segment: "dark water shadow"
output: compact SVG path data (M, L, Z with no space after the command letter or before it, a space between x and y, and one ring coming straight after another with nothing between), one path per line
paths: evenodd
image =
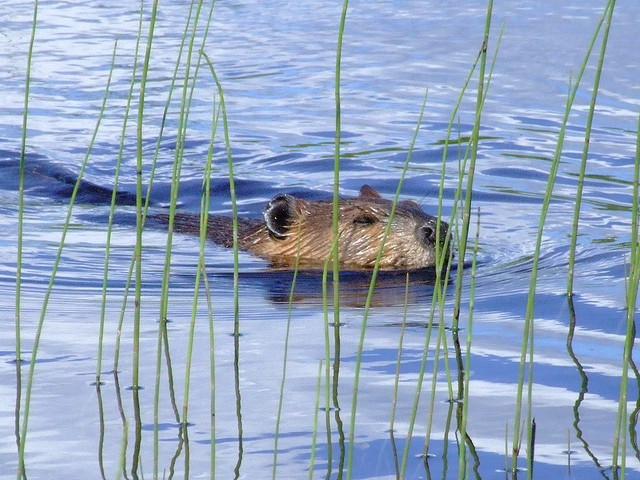
M304 270L297 273L293 295L291 297L291 289L294 278L294 271L265 269L256 271L246 271L239 274L240 288L247 287L259 290L264 298L273 303L287 304L290 300L296 304L322 305L323 301L323 272L318 270ZM394 307L406 304L412 305L430 302L436 280L435 268L409 271L384 271L378 272L371 302L371 307ZM340 304L344 306L364 307L372 278L372 271L346 271L339 274ZM210 281L215 283L217 289L233 291L233 272L217 272L208 274ZM333 288L332 275L328 272L326 288L328 305L333 304ZM407 287L407 274L409 278Z

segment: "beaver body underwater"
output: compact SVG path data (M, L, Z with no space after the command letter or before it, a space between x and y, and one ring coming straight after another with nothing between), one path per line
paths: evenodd
M239 248L270 261L274 267L294 267L299 258L298 268L322 268L331 251L333 239L332 215L333 207L332 201L306 201L287 194L278 194L265 207L262 221L256 219L238 218L238 242ZM364 184L358 197L341 199L339 203L339 260L342 270L367 270L373 268L379 251L392 208L392 201L383 199L375 189ZM439 242L441 251L450 244L449 225L441 220L438 232L437 217L426 214L415 201L406 200L398 202L380 262L380 268L384 270L409 270L434 267L436 263L436 243ZM208 221L207 237L216 243L229 247L233 246L231 217L211 216ZM199 217L192 214L177 213L174 222L175 232L199 233Z

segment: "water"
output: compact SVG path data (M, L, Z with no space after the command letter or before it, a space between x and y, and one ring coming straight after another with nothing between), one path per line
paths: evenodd
M546 224L537 292L533 408L537 426L535 478L609 478L625 324L624 261L628 251L640 75L639 9L630 1L616 7L590 144L575 280L576 322L571 349L566 346L571 324L565 294L570 224L594 66L589 66L572 115L553 202ZM570 1L554 7L527 1L495 5L489 50L493 53L502 21L505 29L484 111L473 200L481 212L480 247L471 359L469 433L479 457L480 478L504 478L504 428L512 429L524 313L540 208L571 76L575 77L602 8L599 2ZM329 197L332 188L335 48L341 5L318 1L286 2L217 3L206 48L224 88L241 215L258 216L266 200L283 190L313 199ZM429 99L402 195L434 211L448 119L481 43L485 16L483 3L462 9L448 3L351 1L349 5L342 67L342 194L354 195L365 181L388 197L393 195L427 88ZM29 478L92 478L117 476L123 435L127 436L126 470L130 471L135 432L131 390L132 308L125 313L118 378L106 372L99 396L94 386L103 273L106 206L77 205L46 316L36 363L26 453ZM59 1L40 5L32 75L27 145L29 164L78 172L97 119L116 36L118 44L111 94L85 177L106 188L112 184L140 14L133 7ZM269 270L262 261L241 254L239 369L234 371L233 305L230 251L209 244L207 256L215 312L216 412L216 471L221 478L271 475L291 276ZM366 333L358 401L354 470L358 478L395 478L394 446L402 455L425 336L431 293L426 282L415 282L410 289L394 437L388 432L404 295L404 277L389 276L377 292ZM1 478L15 478L17 456L13 430L16 386L14 314L17 216L16 163L19 156L26 59L33 5L7 0L0 7L2 108L0 112L0 304L5 328L0 331ZM303 275L293 308L278 449L277 478L302 478L309 469L318 367L326 353L319 277ZM67 210L63 191L30 175L26 195L21 314L23 357L28 359ZM166 241L162 230L145 233L141 339L142 472L153 472L153 405L160 289ZM352 386L366 280L356 276L343 283L339 411L330 413L332 464L328 467L324 409L320 409L314 476L337 476L340 438L336 414L349 429ZM150 163L188 10L184 2L161 2L145 107L144 152ZM443 373L439 373L427 470L422 460L432 365L429 361L420 410L409 451L407 478L457 477L457 453L452 432L444 443L450 404ZM209 333L204 304L196 322L189 409L190 477L207 477L211 458ZM169 332L177 409L182 409L187 342L195 276L197 239L177 236L174 246ZM215 86L207 67L200 71L190 113L180 201L183 209L197 211L204 158L208 148ZM131 224L116 224L109 283L102 371L112 370L122 296L135 237ZM159 404L159 470L183 475L185 463L164 369ZM160 149L154 199L167 201L180 105L172 104ZM225 150L218 139L214 161L212 212L229 213ZM123 157L122 186L131 192L135 179L135 120L131 119ZM456 181L455 149L446 169L444 216L450 216ZM459 114L461 137L470 133L475 93L463 101ZM239 457L235 381L241 392L243 454ZM640 470L638 445L629 443L627 464L631 476ZM632 376L628 399L630 413L638 403L638 380Z

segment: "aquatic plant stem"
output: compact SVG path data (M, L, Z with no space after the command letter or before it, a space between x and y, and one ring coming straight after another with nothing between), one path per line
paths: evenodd
M233 226L232 230L233 248L234 270L233 274L234 296L234 335L239 336L239 303L238 284L239 280L238 271L238 264L239 260L238 245L237 207L233 167L233 163L229 136L228 123L224 99L223 90L211 61L206 53L201 51L209 67L217 87L220 100L220 105L223 121L225 145L228 163L228 172L230 193L230 197L232 209Z
M209 478L215 479L216 457L216 400L215 347L215 333L213 311L211 292L208 280L207 273L205 268L202 275L205 287L208 315L209 341L210 373L210 464L210 473Z
M98 400L98 407L100 422L100 428L98 452L99 462L102 478L105 478L103 459L105 427L104 416L104 410L102 405L101 378L104 332L106 317L107 291L109 272L109 262L110 256L114 214L115 210L117 193L117 187L119 176L126 128L128 116L130 109L131 95L134 84L135 74L135 64L132 76L132 80L126 106L122 132L114 179L114 187L112 191L105 246L103 281L98 332L96 377L95 379L96 393ZM116 36L111 63L111 69L113 70L115 62L118 40ZM136 42L136 59L137 57L137 47L140 42Z
M32 21L32 26L27 57L24 105L22 124L20 157L18 199L18 219L17 242L16 273L15 314L14 320L15 326L16 398L14 412L14 433L18 450L18 460L17 479L26 478L24 458L24 450L25 446L20 431L20 415L22 392L21 312L22 255L23 251L24 194L24 181L26 146L31 77L31 68L36 32L38 13L38 0L35 0Z
M517 458L519 454L519 446L521 415L523 391L524 373L530 334L533 330L534 308L538 266L544 226L548 209L551 199L564 142L566 127L573 102L597 36L605 17L606 9L598 24L573 88L570 87L563 118L557 140L556 149L551 165L545 194L542 205L533 257L531 277L524 323L519 372L519 378L517 386L513 441L512 448L512 460L511 468L514 473L517 468ZM528 401L528 418L531 418L531 401ZM532 362L530 368L534 367ZM529 378L532 378L530 373Z
M155 177L155 172L160 148L163 138L164 129L169 107L173 94L180 62L183 50L190 17L189 15L183 36L183 40L180 47L176 64L172 77L159 129L159 131L149 175L142 218L143 225L145 224L150 204L151 192ZM129 291L135 264L135 256L131 261L124 289L124 294L118 326L118 332L121 333L125 315ZM119 358L119 353L121 334L116 336L116 344L114 356L114 371L118 370ZM139 43L141 37L144 8L144 0L141 0L140 9L140 16L137 42ZM136 53L134 57L134 62L138 62L138 50L136 46ZM136 78L133 74L131 82L135 82ZM129 95L132 96L132 91Z
M409 448L415 422L425 370L434 319L436 304L439 308L439 321L442 325L444 321L444 305L446 293L446 288L449 283L453 253L453 249L449 248L450 239L448 237L437 259L436 279L423 350L423 354L417 380L413 406L400 471L400 477L404 475L408 460ZM461 103L474 72L483 53L483 48L481 48L463 85L449 122L443 153L439 197L438 217L441 217L445 173L452 128ZM450 223L451 231L459 238L458 219L458 208L463 181L470 150L468 147L463 160L458 163L458 182L454 197ZM456 297L454 305L454 313L453 330L457 329L461 298L461 282L456 285ZM486 97L501 40L504 27L504 23L496 45L496 49L482 99L482 106ZM425 438L424 456L428 454L433 408L433 396L436 391L432 391L432 401L429 409L427 431ZM438 358L438 351L436 351L434 364ZM444 254L449 250L449 256ZM441 275L444 269L444 276Z
M442 262L436 265L436 280L428 320L427 331L425 338L422 357L418 375L407 435L400 467L400 478L404 477L408 460L409 450L417 413L425 372L428 353L433 327L436 305L444 306L444 288L448 283L449 269L451 261L450 255L444 283L442 282L440 269L445 258L437 258L436 262ZM442 201L444 190L444 181L449 140L454 119L472 75L475 70L480 54L479 53L465 81L450 119L445 143L442 163L439 196L438 218L442 211ZM457 206L463 178L463 168L459 168L459 182L454 201L450 224L453 228L454 222L457 218ZM429 440L429 433L425 437L425 454ZM448 239L445 242L447 246L450 240ZM440 320L442 321L442 307ZM439 288L442 283L443 289Z
M148 37L140 82L139 98L136 131L136 241L134 249L135 269L134 315L133 332L132 381L132 388L135 424L134 425L135 444L133 450L131 470L132 477L136 478L139 465L141 442L142 423L139 398L140 330L141 316L142 276L143 193L142 182L143 154L143 128L145 97L150 58L158 4L158 0L154 0L150 17Z
M403 313L399 339L398 344L398 350L396 362L396 367L394 379L394 386L392 398L392 405L390 417L389 428L390 432L393 432L394 427L396 410L398 397L398 390L401 366L404 337L406 326L409 296L410 274L408 271L405 278L405 298L403 308Z
M191 370L200 285L201 279L204 279L206 287L205 249L210 199L210 180L212 168L213 148L220 112L220 107L216 108L215 103L212 110L212 122L210 142L204 168L203 177L200 216L200 245L189 332L185 372L183 403L181 423L181 428L184 433L185 445L184 466L185 478L189 478L190 464L190 448L188 440L188 411L190 392ZM184 152L184 143L186 136L188 117L190 110L197 77L199 72L201 55L199 57L193 72L191 88L187 88L189 79L188 74L196 37L198 24L203 4L202 0L197 3L189 45L187 51L187 72L184 83L184 92L189 91L188 97L182 97L185 102L183 132L180 143L180 151ZM199 52L203 52L206 42L215 2L211 2L208 17ZM211 307L210 292L205 289L209 308L210 324L213 322ZM215 455L212 451L211 464L211 473L213 477L215 470ZM213 383L214 375L213 365L215 352L211 350L212 373L211 380ZM212 444L215 444L214 432L212 429ZM213 346L213 333L211 329L211 343ZM216 390L212 382L212 391ZM212 422L214 410L212 404ZM214 450L215 445L211 445Z
M605 10L606 19L598 62L595 72L594 83L592 89L592 94L586 121L585 135L576 191L573 224L569 254L569 261L567 291L567 295L573 295L574 264L578 233L578 229L586 165L589 150L592 124L596 103L601 75L615 2L614 0L610 0L607 4ZM592 40L592 45L589 49L589 54L596 39L595 35Z
M640 116L639 114L636 136L636 152L635 156L631 218L632 229L631 233L630 264L628 279L626 283L626 308L627 324L623 354L622 370L612 456L613 460L613 469L615 473L620 465L620 478L624 480L626 473L627 416L627 397L629 368L633 362L632 353L635 338L635 317L637 301L638 288L640 284L640 245L637 240L639 235L638 228L639 203L638 196L640 192L639 186L640 178ZM618 453L621 447L622 452Z
M341 135L341 71L342 49L344 32L349 0L344 0L341 13L336 48L334 96L335 102L335 123L334 172L332 210L332 230L333 242L331 252L332 259L333 309L334 350L333 373L333 381L329 378L330 359L326 358L327 380L326 392L327 400L326 412L328 451L328 470L330 473L332 460L331 441L329 396L330 384L334 393L334 406L340 434L342 435L341 423L339 419L338 390L338 384L340 365L340 303L339 280L340 265L339 250L339 224L340 210L339 206ZM338 475L342 476L342 467L344 460L344 445L341 441L341 450L340 465ZM327 312L328 307L325 301L324 305L325 317L325 324L328 325ZM323 290L326 286L326 268L323 275ZM329 352L329 342L326 347ZM326 291L323 296L326 298Z
M352 407L350 423L349 446L347 472L347 480L351 479L353 460L353 452L355 440L355 426L357 407L359 380L366 329L371 303L385 243L389 234L405 177L408 169L424 114L428 95L428 91L425 91L423 101L412 139L407 154L405 162L403 166L385 230L381 240L381 246L378 252L374 266L365 303L355 364L353 392L352 399Z
M278 407L276 417L274 437L274 449L272 469L272 480L276 479L277 462L279 435L283 403L287 368L289 340L294 300L294 296L299 267L301 238L300 231L298 228L298 240L296 252L296 258L289 295L287 313L287 322L284 340L284 346L282 376L280 385Z
M208 215L210 202L210 180L212 168L213 148L220 110L216 111L215 104L213 110L212 129L210 141L203 173L202 191L200 213L200 240L197 271L196 275L187 349L184 389L184 395L182 417L182 428L186 430L188 426L188 411L192 361L193 357L193 349L200 285L201 279L206 281L206 272L205 249L207 238ZM185 455L185 472L189 472L189 466L188 455ZM211 348L211 360L213 361L215 353ZM211 345L213 345L213 333L211 329ZM212 465L211 471L213 476L214 469ZM212 318L211 310L209 307L209 314ZM210 294L206 297L210 302ZM212 382L214 372L212 367ZM213 321L210 317L211 326ZM212 419L214 411L212 408Z
M486 51L487 45L483 42L470 71L464 83L449 121L444 146L440 184L438 216L441 215L443 191L451 133L460 105L470 83L472 76L482 59L486 57ZM464 157L458 161L458 181L453 201L453 206L450 221L451 226L456 225L457 245L461 244L460 238L464 235L465 251L468 234L468 224L466 229L466 233L461 235L458 228L458 211L464 210L464 206L460 207L463 188L464 176L472 150L470 142L465 151ZM448 283L449 270L453 259L453 250L452 248L448 259L441 255L436 271L436 287L433 302L438 302L440 310L440 322L444 321L443 314L444 310L445 288ZM458 330L459 317L462 299L462 284L464 265L464 254L459 247L458 252L458 267L455 286L455 296L453 308L452 332ZM480 104L476 106L476 117L479 117L488 93L504 30L505 22L503 22L496 44L493 58ZM441 273L447 260L447 277L443 283ZM475 175L475 168L468 170L468 177ZM463 224L470 221L470 215L463 219ZM471 191L473 179L470 187L468 178L467 192ZM470 213L471 205L467 205ZM457 144L461 143L459 138ZM445 253L448 248L444 248Z
M169 284L171 264L173 239L173 224L177 203L188 116L190 107L189 88L189 83L192 79L191 74L191 65L194 48L195 36L202 2L192 1L190 6L189 21L182 40L183 45L186 39L189 25L191 25L191 32L186 52L185 69L181 91L180 110L178 117L177 135L171 180L171 184L164 267L162 281L160 305L160 313L156 357L156 373L154 411L154 419L157 417L161 364L162 342L165 341L168 355L168 344L166 324L168 320ZM188 399L188 369L190 364L187 360L187 370L185 380L185 396L183 400L183 415L180 420L183 431L186 427L187 422L184 416ZM158 425L154 420L154 476L157 476L157 448L156 444ZM188 478L189 466L188 458L189 456L188 443L185 443L185 474ZM195 320L192 316L190 331L189 343L193 342L191 337ZM193 21L191 13L194 8L196 4Z
M325 418L327 441L327 454L328 476L331 470L333 457L330 416L331 404L330 400L331 398L331 354L329 328L328 303L327 280L329 264L333 255L329 255L325 260L322 273L322 294L323 316L325 351L325 357L324 361L325 365ZM331 251L334 251L335 245L338 241L338 237L333 238ZM338 388L335 384L333 388ZM334 330L340 327L338 327L334 327Z
M222 114L225 146L227 156L229 185L232 210L232 239L234 266L233 273L234 313L234 360L236 403L236 413L238 424L238 461L234 470L236 475L239 476L239 471L242 460L243 450L243 435L241 409L241 394L238 375L239 371L239 349L240 343L239 320L239 272L238 268L239 260L238 237L238 225L237 206L231 149L229 135L228 121L225 106L223 90L212 63L205 51L201 51L210 69L213 78L216 84L219 96L220 108Z
M116 205L117 192L117 188L124 149L128 121L131 110L131 104L135 87L140 43L143 20L143 4L144 0L141 0L140 7L140 13L138 23L138 29L129 89L126 103L118 153L116 164L116 169L107 226L107 236L105 250L103 282L98 345L96 376L96 384L100 384L102 365L103 349L104 327L106 319L106 303L111 239L112 237L113 223ZM119 344L121 336L117 335L115 354L116 360L119 353ZM117 368L117 359L114 365L114 372ZM121 331L122 322L119 326L118 331ZM131 270L128 278L131 279ZM126 295L127 288L125 289L125 299Z
M49 302L57 274L65 244L67 232L71 223L71 217L76 196L98 132L104 113L111 83L115 58L115 48L102 102L94 130L69 201L68 208L52 270L51 276L45 292L40 315L33 344L26 389L22 428L20 434L18 478L27 476L24 470L24 455L32 389L34 380L36 360Z
M482 110L484 102L486 55L488 45L492 13L493 0L489 0L487 8L484 36L479 56L478 88L477 95L475 119L470 141L471 150L467 176L467 182L462 214L462 230L459 237L458 252L458 268L456 278L456 297L453 328L457 330L457 325L459 314L459 306L462 281L464 270L464 261L469 229L474 178Z
M108 230L111 228L115 206L116 183L123 153L126 134L126 130L136 83L136 79L140 42L142 36L142 32L144 8L144 0L140 0L138 26L131 78L124 115L123 126L121 130L121 134L114 186L108 222ZM116 372L118 367L121 336L122 327L124 322L124 313L126 306L126 301L133 273L134 258L132 258L124 290L123 304L121 309L121 313L117 328L116 343L115 341L113 371ZM106 292L104 287L106 283L106 278L103 278L103 310L101 313L101 323L104 323L104 314L106 299ZM99 347L98 356L97 376L101 370L101 350ZM106 254L105 257L105 277L106 275L107 265ZM100 337L99 345L103 344ZM111 235L108 233L107 238Z
M332 220L333 237L338 239L339 233L339 199L340 165L341 129L341 101L340 97L341 75L341 67L343 36L348 8L348 0L344 0L341 14L336 51L335 76L335 136L334 159L334 178ZM338 242L334 242L334 246L332 251L333 259L333 304L334 326L339 327L340 322L339 307L340 303L339 286L339 273L340 269L339 260ZM337 355L335 361L339 361L339 356Z
M471 371L471 350L475 286L477 259L477 255L479 247L480 215L480 209L478 208L476 231L471 270L470 293L466 343L464 371L464 385L462 402L463 402L461 422L459 426L460 430L460 439L458 476L459 480L466 478L466 453L467 449L466 445L469 403L469 386Z

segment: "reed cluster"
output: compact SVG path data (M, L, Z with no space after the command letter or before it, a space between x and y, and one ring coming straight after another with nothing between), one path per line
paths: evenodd
M192 97L198 76L211 75L218 89L211 107L211 140L204 167L201 224L206 225L210 203L209 192L215 142L224 143L233 219L233 276L236 415L238 420L238 472L242 460L243 436L239 364L242 353L239 287L237 211L234 182L234 167L223 85L217 77L215 63L207 54L206 43L215 3L193 2L183 34L153 158L147 166L142 147L145 136L145 98L158 4L155 0L149 12L141 1L138 37L122 131L105 244L101 318L96 346L95 389L100 400L105 375L113 376L118 384L120 355L131 355L131 390L134 418L123 417L120 467L115 476L142 477L143 422L140 405L140 334L143 275L143 234L165 120L176 91L180 91L177 138L174 158L156 347L153 422L153 478L164 476L159 445L161 377L173 378L167 322L174 222ZM454 443L458 452L457 477L469 478L480 460L467 429L468 425L476 260L482 233L481 211L473 205L473 186L477 152L481 137L482 113L499 51L501 32L495 46L490 45L493 2L488 0L485 33L479 41L477 57L461 87L458 102L452 110L443 153L438 202L438 216L443 215L443 204L450 202L452 215L448 219L455 248L437 246L437 269L421 359L408 426L403 451L395 456L397 478L405 478L421 397L429 396L422 460L428 465L436 388L441 365L445 371L449 402L447 433L452 425L457 433L453 439L448 432L444 444ZM535 424L533 405L535 299L541 243L563 149L565 129L578 87L591 58L597 54L597 70L593 86L577 190L567 283L567 300L572 308L573 278L583 181L587 164L591 126L615 1L608 1L582 65L570 83L566 106L540 215L519 362L519 372L511 432L506 433L505 470L515 477L524 467L528 478L534 478ZM325 357L319 364L308 478L318 471L316 446L323 431L322 413L327 437L327 466L338 465L339 477L351 478L355 466L360 370L382 248L374 268L363 311L348 418L344 423L341 417L346 410L339 403L338 381L341 367L340 276L336 241L333 256L327 259L323 275ZM25 150L28 125L31 54L37 38L38 1L35 2L25 90L16 267L15 339L17 387L16 392L15 432L18 449L18 479L26 479L30 408L37 366L38 349L72 214L76 195L109 99L109 81L105 86L104 100L69 205L65 224L29 356L22 352L21 304ZM117 331L122 332L126 321L132 321L132 352L124 353L117 344L112 369L105 373L103 348L113 220L117 207L116 195L129 117L136 115L137 166L136 189L136 239ZM188 342L181 407L171 383L171 401L176 423L180 425L180 444L168 467L171 472L181 456L186 479L189 475L189 406L192 351L201 295L205 295L210 336L211 459L209 476L228 476L228 472L216 472L216 365L213 303L204 257L206 234L204 227L201 231ZM615 438L612 448L613 466L624 479L627 438L627 370L631 364L637 291L640 277L638 242L638 180L640 169L640 132L633 187L632 236L627 285L627 340L622 357L622 371ZM335 69L335 123L333 232L338 237L338 201L341 165L341 79L343 34L348 23L348 0L344 1L339 25ZM287 379L287 355L291 321L295 311L296 268L291 286L278 408L274 429L272 478L277 478L280 426ZM474 81L476 95L473 128L468 138L455 133L461 104ZM393 216L411 160L428 98L426 90L394 197ZM395 447L396 410L405 321L399 337L394 396L390 403L389 432ZM445 178L458 178L454 198L445 198ZM331 431L334 420L338 431L338 449L334 449ZM458 145L458 162L451 162L450 146ZM133 317L128 316L129 295L133 295ZM110 477L100 461L102 478ZM524 437L526 454L520 453ZM332 288L333 305L328 299ZM595 53L597 39L601 48ZM119 45L115 42L113 59ZM151 172L143 179L143 170Z

